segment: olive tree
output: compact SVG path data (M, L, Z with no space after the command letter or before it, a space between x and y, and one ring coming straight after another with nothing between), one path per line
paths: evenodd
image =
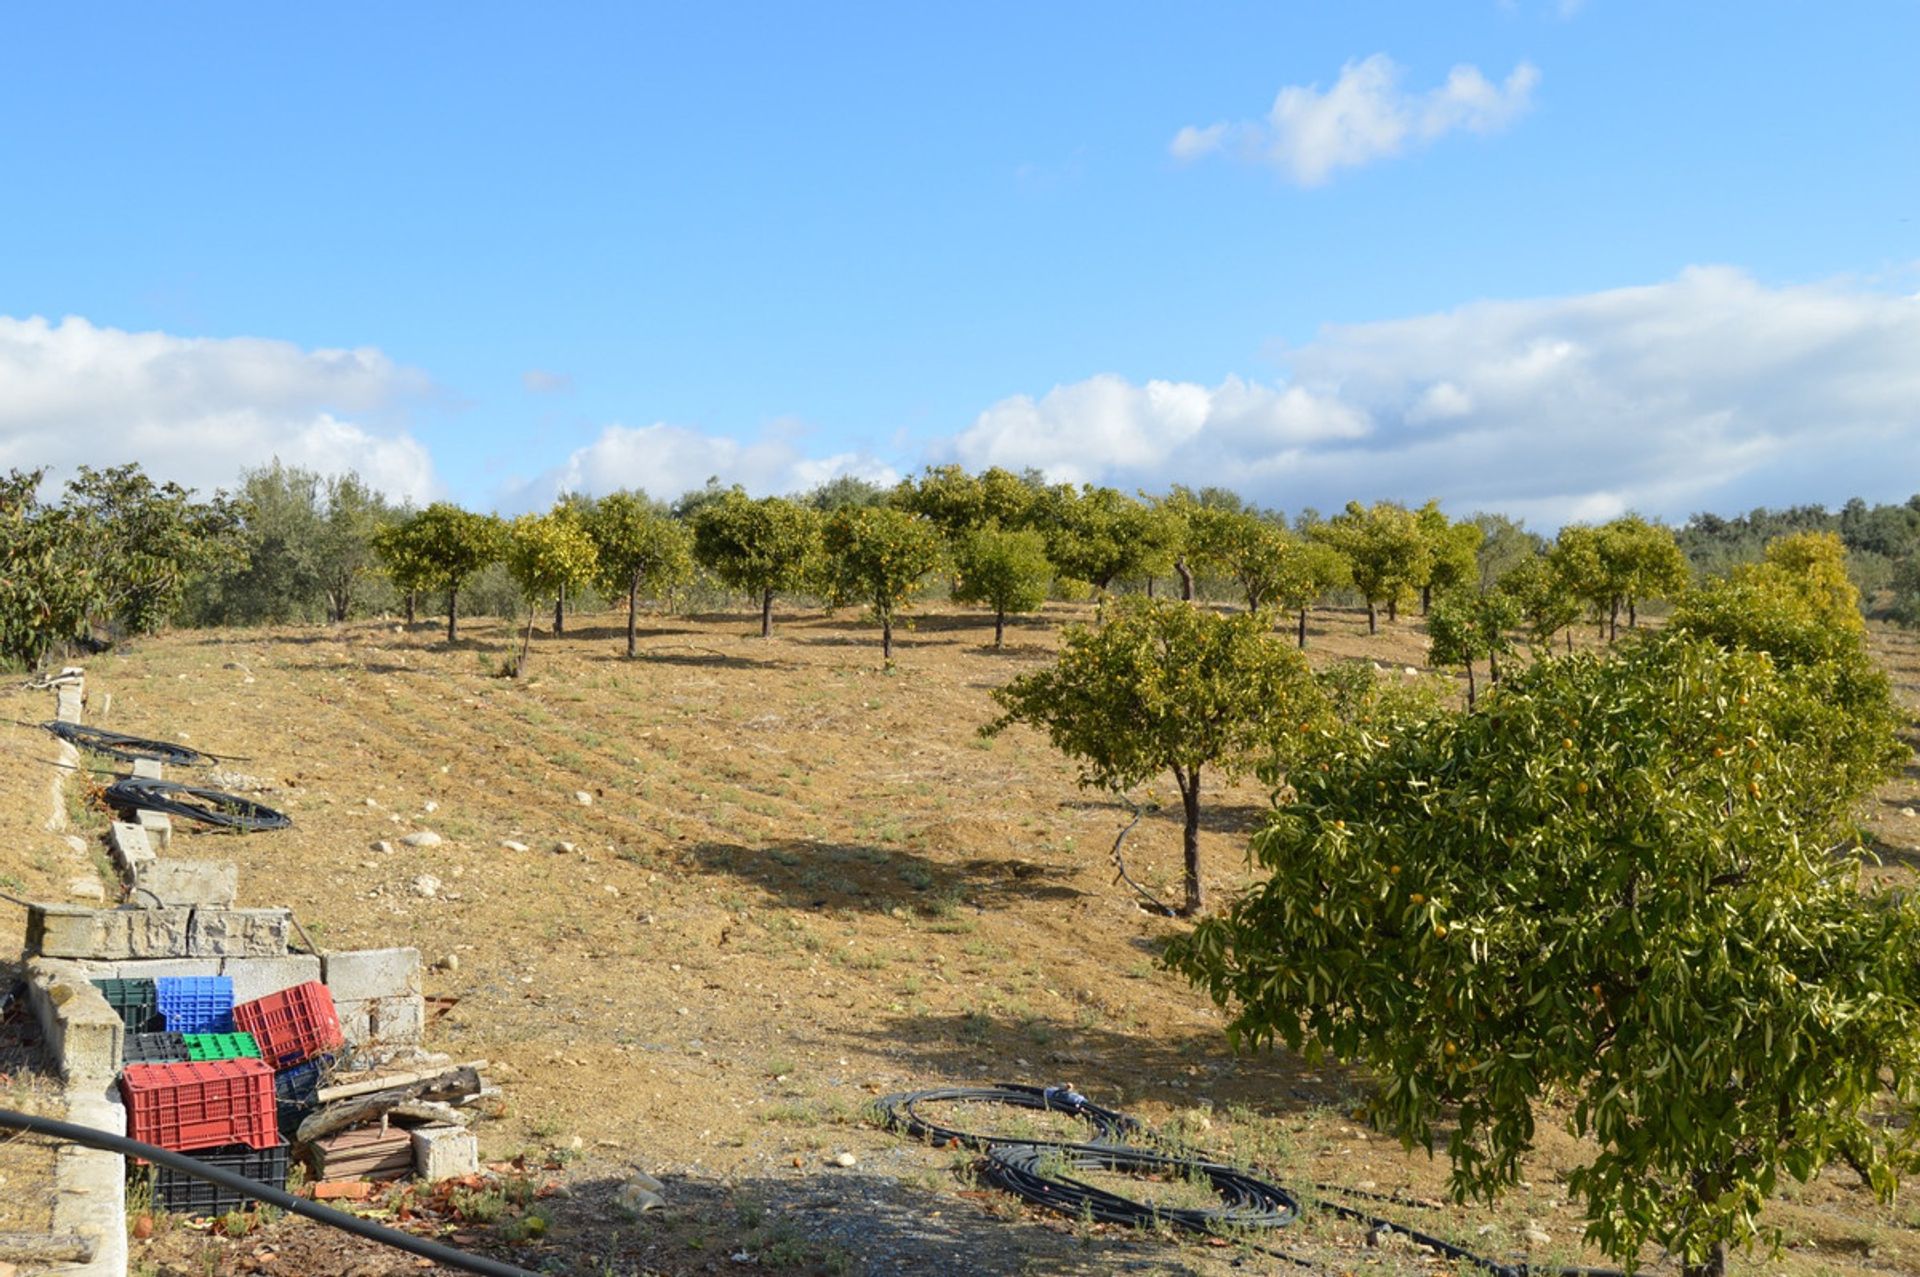
M1196 914L1205 906L1199 859L1200 790L1204 770L1212 768L1231 778L1270 761L1294 725L1319 696L1302 656L1273 634L1265 618L1254 613L1226 616L1179 601L1135 597L1120 600L1103 626L1070 626L1056 664L1020 677L992 694L1005 713L981 729L989 737L1018 722L1033 725L1078 765L1080 783L1120 792L1170 770L1183 801L1184 913Z
M785 498L771 497L755 500L737 486L702 503L693 517L694 557L729 587L750 594L759 605L762 638L771 636L773 600L780 593L802 585L819 551L819 519L812 510Z
M1920 916L1913 901L1860 887L1858 856L1834 848L1850 807L1885 769L1891 732L1854 739L1859 769L1837 769L1819 733L1818 692L1756 651L1728 650L1690 634L1660 633L1597 653L1541 662L1508 679L1488 708L1353 739L1296 774L1296 795L1252 841L1265 882L1173 946L1168 960L1230 1010L1229 1034L1242 1045L1274 1044L1364 1065L1377 1082L1366 1112L1377 1126L1431 1151L1444 1127L1455 1193L1489 1199L1519 1179L1542 1101L1550 1100L1592 1151L1566 1182L1586 1211L1588 1240L1631 1265L1648 1240L1670 1250L1690 1277L1723 1273L1727 1247L1762 1236L1761 1203L1787 1177L1804 1182L1835 1157L1859 1169L1883 1198L1917 1138L1912 1109L1920 1088ZM1903 1110L1891 1123L1870 1110L1883 1101Z
M957 577L952 597L959 602L984 605L994 610L994 648L1002 648L1007 615L1038 611L1046 599L1053 576L1053 566L1046 556L1044 538L1033 530L1007 530L992 524L964 536L955 548L954 561Z
M591 582L597 568L597 550L580 514L564 503L546 514L523 514L506 525L500 550L509 575L519 588L529 610L520 651L509 667L514 677L524 671L534 620L541 602L571 588L578 588Z
M87 615L99 594L93 557L87 552L80 521L71 510L41 504L37 495L44 472L11 470L0 482L0 660L28 669L34 669L55 644L77 637L85 628Z
M96 601L105 623L133 634L153 633L173 617L193 576L239 554L238 510L222 493L205 502L194 500L192 491L173 483L155 484L136 463L97 470L82 465L66 484L63 505L78 523L98 586Z
M595 546L599 585L607 595L627 595L626 656L636 656L637 610L641 596L660 597L692 577L692 538L684 525L672 518L663 504L651 500L642 492L618 491L599 498L585 517L585 527Z
M823 543L828 558L834 598L866 602L882 628L883 665L892 665L893 627L899 611L906 607L941 559L941 537L929 519L892 507L866 507L838 510L826 524Z

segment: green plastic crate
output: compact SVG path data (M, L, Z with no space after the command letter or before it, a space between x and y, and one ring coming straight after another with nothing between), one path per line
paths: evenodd
M155 983L149 979L98 979L91 981L100 991L110 1007L120 1015L127 1032L146 1032L161 1028L161 1018L157 1009Z
M235 1059L260 1058L260 1051L252 1034L243 1032L229 1033L188 1033L183 1035L190 1061L215 1061Z

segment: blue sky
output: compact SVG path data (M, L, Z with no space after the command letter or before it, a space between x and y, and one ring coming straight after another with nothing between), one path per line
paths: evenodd
M1666 516L1789 500L1902 499L1920 483L1920 5L1461 3L1387 5L752 5L12 6L0 33L0 466L129 459L208 488L274 455L326 469L356 467L394 491L517 510L566 488L679 490L712 474L777 491L848 471L884 478L935 461L1037 465L1056 477L1158 488L1173 480L1226 482L1291 509L1381 496L1516 511L1545 524L1633 507Z

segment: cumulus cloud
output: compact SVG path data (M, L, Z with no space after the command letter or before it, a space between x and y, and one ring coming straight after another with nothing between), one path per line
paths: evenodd
M1837 283L1769 289L1736 269L1694 268L1665 283L1555 299L1477 303L1437 315L1329 328L1289 356L1291 380L1272 385L1231 378L1218 387L1102 376L994 404L954 441L950 451L968 465L1034 466L1059 480L1164 489L1171 482L1225 483L1282 508L1335 507L1351 498L1443 499L1453 510L1499 509L1548 525L1636 510L1677 520L1700 509L1737 510L1761 503L1904 498L1920 479L1920 300Z
M806 431L789 424L776 425L754 440L745 442L667 422L639 427L608 425L592 443L571 453L565 463L533 479L512 484L501 494L500 505L507 509L542 508L564 492L598 495L621 489L640 489L668 501L716 476L724 484L738 483L756 496L807 491L844 474L891 485L900 475L884 462L864 452L841 452L825 456L809 456L802 448Z
M1502 130L1530 108L1540 72L1530 63L1522 62L1497 86L1473 65L1454 66L1443 84L1424 93L1409 93L1400 86L1401 68L1385 54L1377 53L1361 61L1347 63L1333 86L1323 92L1318 84L1283 86L1265 119L1182 127L1168 146L1177 160L1190 161L1220 150L1272 166L1303 187L1324 184L1335 171L1398 155L1412 145L1425 145L1457 130L1485 134Z
M574 388L572 375L535 368L525 371L522 375L523 388L529 393L540 394L570 394Z
M100 466L138 460L150 475L205 490L232 485L241 468L279 460L330 474L353 470L390 496L423 499L435 488L430 457L422 445L402 431L370 428L351 419L356 416L385 417L396 404L432 389L424 374L396 365L377 349L304 349L288 342L248 338L209 339L102 328L72 316L55 325L40 317L17 319L0 316L0 468L48 468L57 479L81 464Z

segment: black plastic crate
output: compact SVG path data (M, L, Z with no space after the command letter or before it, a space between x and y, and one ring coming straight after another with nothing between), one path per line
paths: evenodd
M92 982L101 992L110 1007L120 1015L127 1031L133 1033L156 1031L165 1027L158 1010L155 982L149 979L97 979Z
M182 1034L165 1032L138 1032L130 1031L125 1034L123 1057L125 1064L153 1064L185 1062L191 1058Z
M255 1199L161 1165L153 1169L153 1201L156 1208L175 1214L211 1216L242 1208ZM288 1150L285 1143L269 1149L255 1149L243 1144L189 1152L187 1156L275 1188L285 1189L288 1170Z
M275 1074L275 1085L279 1126L283 1135L289 1137L307 1115L318 1107L317 1092L329 1079L334 1061L333 1056L321 1056Z

